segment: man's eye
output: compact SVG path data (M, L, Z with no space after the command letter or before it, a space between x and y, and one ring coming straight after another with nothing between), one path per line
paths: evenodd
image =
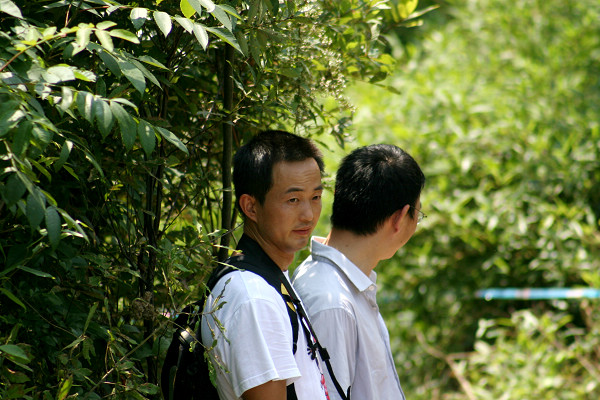
M288 200L290 203L296 203L300 200L297 198L292 198Z
M313 200L320 200L322 196L320 195L315 195L313 198Z

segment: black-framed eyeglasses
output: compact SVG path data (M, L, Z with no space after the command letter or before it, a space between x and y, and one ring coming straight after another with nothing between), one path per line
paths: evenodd
M413 206L410 206L415 210L419 213L419 214L417 218L417 224L418 224L425 218L427 218L427 215L419 209Z

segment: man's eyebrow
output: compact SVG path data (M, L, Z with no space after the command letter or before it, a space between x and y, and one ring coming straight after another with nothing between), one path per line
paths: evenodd
M290 187L285 191L285 195L286 194L294 192L300 192L304 191L304 189L296 187ZM323 186L321 184L313 189L315 191L323 190Z

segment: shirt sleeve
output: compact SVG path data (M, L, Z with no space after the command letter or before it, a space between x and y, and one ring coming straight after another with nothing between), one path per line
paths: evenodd
M352 314L345 309L337 308L321 310L311 317L311 320L320 344L327 349L334 374L345 393L354 380L356 367L358 335L357 330L356 320ZM329 371L324 371L328 390L331 400L336 400L341 399L329 374Z
M225 332L227 343L224 347L224 355L231 374L231 381L235 393L238 397L247 390L273 380L286 380L300 376L292 350L293 342L291 328L287 312L283 313L280 306L272 302L262 299L254 299L240 305L229 322Z

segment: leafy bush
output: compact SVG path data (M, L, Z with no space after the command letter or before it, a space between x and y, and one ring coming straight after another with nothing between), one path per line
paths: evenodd
M267 128L285 128L308 136L331 132L341 141L345 133L348 105L342 94L346 79L381 80L395 64L384 38L379 35L387 8L381 2L277 1L268 0L217 2L205 0L119 2L111 0L59 1L0 1L0 264L4 267L0 275L0 397L4 399L95 398L160 398L156 383L165 342L172 332L170 315L203 290L203 282L212 265L227 252L230 234L237 226L230 185L231 154L254 132ZM332 96L337 106L325 110L319 102L321 96Z
M357 109L354 130L358 139L352 146L388 141L407 149L423 167L427 180L421 203L428 217L397 257L377 267L385 289L380 298L390 329L398 370L407 394L414 399L467 398L466 384L474 388L474 398L594 398L599 392L588 369L575 365L574 357L583 357L593 364L599 362L591 340L598 326L583 323L581 302L545 302L537 305L538 313L518 312L532 307L529 301L486 301L474 297L477 290L490 287L544 287L599 286L600 242L598 231L600 212L600 191L596 188L600 175L600 114L596 105L600 100L597 50L600 44L599 25L600 9L597 2L530 1L509 3L495 0L477 1L453 1L442 10L450 17L443 26L424 26L422 45L407 46L402 54L415 54L408 65L382 84L392 87L396 95L361 84L350 92ZM533 339L530 345L514 339L533 330L519 325L525 315L535 316L538 337L552 333L565 349L554 349L568 360L564 362L546 356L554 344ZM562 386L555 382L547 390L535 385L539 376L530 371L534 358L540 371L551 370ZM502 321L513 321L496 332L503 340L475 335L483 320L502 327ZM472 359L462 363L461 370L453 370L451 360L476 350ZM511 363L501 358L509 354L514 358L527 358L527 364ZM572 350L573 330L578 331L579 350ZM561 322L561 315L567 315L570 323ZM502 379L510 375L516 378L509 383ZM541 345L537 354L534 343Z

